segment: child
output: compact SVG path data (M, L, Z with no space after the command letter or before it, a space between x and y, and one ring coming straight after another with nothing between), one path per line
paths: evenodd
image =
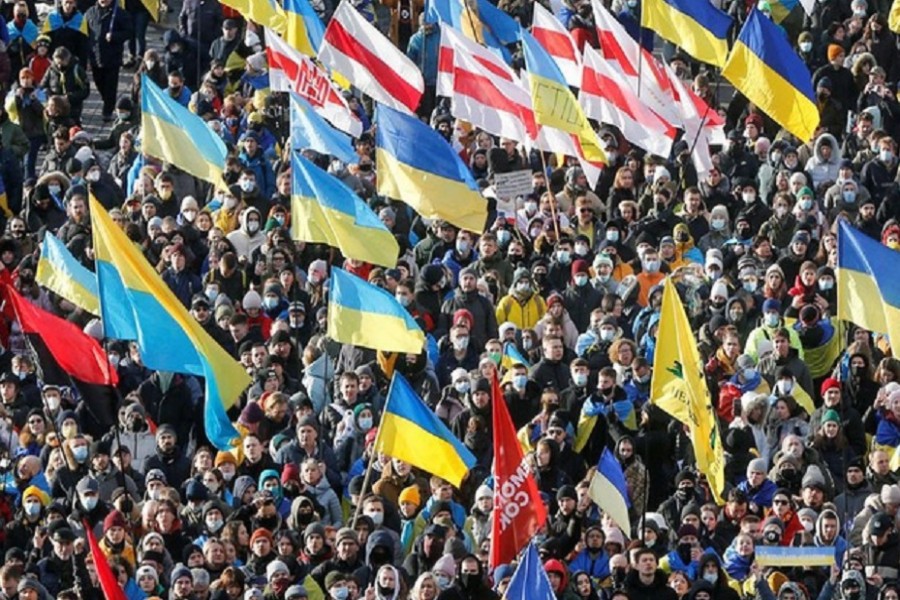
M34 80L38 83L42 81L45 74L50 66L50 47L51 41L48 35L39 35L35 42L35 53L31 58L28 65L34 76Z

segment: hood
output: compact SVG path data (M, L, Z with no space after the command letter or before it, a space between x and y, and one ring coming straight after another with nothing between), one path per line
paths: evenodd
M274 494L276 505L280 503L283 498L283 489L281 483L281 478L279 472L273 469L267 469L261 472L257 484L257 488L262 491L264 481L272 478L276 479L278 483L278 487Z
M759 408L763 408L762 412L761 419L759 424L766 424L766 418L769 407L768 397L764 394L750 393L745 394L742 398L742 419L746 422L750 423L747 419L754 409Z
M371 552L377 547L381 547L387 549L391 557L395 556L397 548L395 548L394 540L390 533L386 530L381 529L377 529L369 535L366 545L366 563L369 563Z
M840 147L835 137L829 133L822 134L816 139L814 147L814 155L818 161L822 162L823 160L820 153L821 146L826 140L829 141L832 149L832 155L828 162L830 164L836 164L840 162L842 158Z
M547 573L551 573L552 572L557 573L562 577L561 586L561 590L566 590L568 586L568 581L569 581L567 569L562 563L562 562L556 559L549 559L544 564L544 568Z
M237 478L235 481L233 489L234 504L239 507L241 504L241 499L249 487L257 484L251 476L244 475Z
M837 520L838 525L837 529L839 538L841 530L841 522L836 512L830 508L825 508L818 516L815 525L815 530L817 539L822 540L822 530L823 522L826 518Z
M179 32L175 29L168 29L163 36L164 46L168 50L168 46L174 43L180 43L184 44L183 38Z
M256 213L260 220L261 226L263 222L262 216L259 210L251 206L242 211L239 217L240 228L246 233L246 223L248 216L251 212ZM262 227L259 228L261 229L257 231L257 236L262 231Z
M807 600L807 595L804 588L795 582L787 581L778 589L778 598L780 599L782 594L788 591L792 592L797 600Z

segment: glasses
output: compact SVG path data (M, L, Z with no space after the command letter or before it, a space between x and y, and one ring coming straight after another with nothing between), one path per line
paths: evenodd
M790 502L789 501L785 499L775 499L774 501L773 499L773 504L778 505L786 505Z

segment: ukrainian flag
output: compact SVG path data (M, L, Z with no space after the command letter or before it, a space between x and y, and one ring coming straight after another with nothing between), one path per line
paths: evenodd
M754 8L741 31L721 74L738 90L779 124L804 142L810 141L819 122L819 113L815 100L810 72L779 27Z
M604 448L595 472L591 479L588 493L592 500L624 531L630 531L631 527L629 515L629 509L631 505L624 474L620 464L608 448Z
M369 206L340 181L323 171L301 156L299 152L292 152L292 212L291 227L292 239L325 244L339 248L342 254L346 257L392 268L396 265L399 253L398 242Z
M521 34L521 27L518 22L488 0L479 0L472 2L465 0L426 0L426 21L430 23L443 22L462 32L466 37L495 50L499 54L503 56L507 63L511 63L512 59L508 46L518 42Z
M837 295L838 318L849 321L874 332L888 335L894 346L900 338L900 281L893 270L900 256L897 252L875 241L853 227L844 220L840 220L838 235Z
M208 127L204 121L171 98L144 74L141 82L142 126L142 152L170 163L199 178L216 184L220 183L227 156L227 149L221 138Z
M82 309L94 315L100 315L97 280L95 274L85 267L75 259L60 240L51 233L47 232L42 243L40 257L37 268L35 278L38 283Z
M819 567L829 567L835 564L835 547L831 546L821 547L792 547L770 546L757 546L755 550L756 562L762 567L772 567L776 568L791 567L802 567L806 568Z
M733 21L728 15L715 7L707 0L643 0L641 7L642 27L652 29L661 37L681 47L689 54L703 62L721 67L725 64L728 51L727 37Z
M533 540L531 541L520 557L519 562L503 597L504 600L553 600L557 597L542 563Z
M286 25L285 16L284 12L275 0L221 0L221 4L233 9L238 12L246 18L264 26L269 27L283 35L285 31Z
M329 289L328 320L327 335L338 342L389 352L420 354L424 347L425 335L406 309L389 293L339 268L333 268Z
M483 231L487 220L487 205L470 171L450 145L434 130L414 116L380 105L375 114L377 182L379 194L405 202L426 218L446 220L461 228L477 232Z
M325 28L320 18L307 0L284 0L283 9L285 24L284 39L292 46L305 55L315 57L323 39Z
M591 127L577 99L568 86L562 73L552 58L530 33L523 30L521 39L532 97L535 119L538 124L561 130L577 137L585 159L591 162L606 163L607 159L599 144L597 136Z
M204 426L208 438L219 450L229 450L238 434L226 414L226 410L251 382L246 372L203 328L188 312L144 257L140 250L110 218L98 201L91 197L90 208L101 315L106 335L112 338L138 341L144 364L151 369L194 374L205 378Z
M290 141L292 150L299 150L310 148L320 153L330 155L346 163L357 163L359 158L353 149L351 137L333 127L319 115L308 101L294 92L290 92Z
M472 454L422 401L404 377L395 371L386 401L382 418L374 445L376 451L409 463L416 467L438 476L459 488L468 471L476 464L476 459Z
M504 347L503 353L500 366L507 370L516 364L521 364L530 369L531 365L527 359L523 356L512 342L507 342Z

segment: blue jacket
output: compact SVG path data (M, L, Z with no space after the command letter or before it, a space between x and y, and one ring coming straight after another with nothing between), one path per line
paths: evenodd
M766 508L771 507L774 494L779 487L769 479L765 479L757 491L753 491L750 487L748 480L743 481L736 487L746 493L749 501L755 503L757 506Z
M421 28L410 37L406 51L407 56L419 67L423 74L426 85L435 85L437 80L438 66L438 60L440 49L440 32L438 24L434 24L434 29L426 34Z
M264 198L269 198L275 193L275 176L271 165L265 157L261 148L254 157L250 157L244 149L240 152L239 159L243 166L251 170L255 173L257 186L260 191L260 195Z
M569 571L573 573L580 571L584 571L594 580L602 580L606 578L610 575L608 554L603 550L597 555L594 558L586 547L572 559L569 565Z

